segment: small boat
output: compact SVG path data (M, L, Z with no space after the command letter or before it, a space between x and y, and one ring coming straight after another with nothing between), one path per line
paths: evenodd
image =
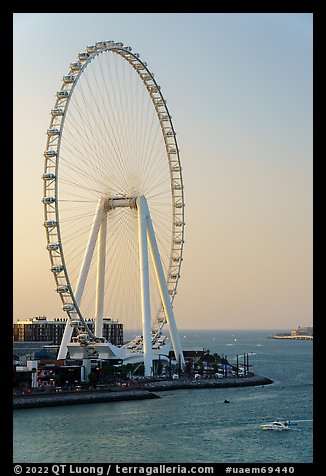
M290 428L290 422L285 420L277 420L270 423L264 424L261 425L261 429L266 430L274 430L278 431L289 430Z

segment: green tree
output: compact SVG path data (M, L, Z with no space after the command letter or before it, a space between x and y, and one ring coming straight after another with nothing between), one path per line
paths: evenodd
M197 363L197 371L201 376L203 373L204 369L204 365L202 360L200 359Z
M193 361L190 359L186 361L185 366L185 371L186 375L190 376L193 372Z
M88 376L88 382L89 386L94 387L97 385L98 381L98 377L96 373L95 372L91 372Z

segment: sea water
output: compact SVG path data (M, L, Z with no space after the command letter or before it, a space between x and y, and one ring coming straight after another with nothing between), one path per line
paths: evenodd
M13 450L14 462L39 463L196 463L313 463L313 341L268 339L267 337L281 330L212 330L208 331L182 330L180 336L183 348L207 349L228 358L230 362L236 362L236 355L241 364L243 354L249 354L249 362L252 370L273 380L271 385L249 387L182 390L158 392L161 399L86 404L15 410L13 418ZM281 418L298 423L289 431L262 431L260 425Z

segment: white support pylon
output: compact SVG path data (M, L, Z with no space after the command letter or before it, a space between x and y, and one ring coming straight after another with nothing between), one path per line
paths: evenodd
M105 213L104 208L104 200L100 199L98 203L92 226L87 246L85 252L83 261L79 275L75 293L75 301L79 307L81 300L84 289L94 250L100 225L102 221L103 215ZM58 354L57 359L65 359L67 354L67 346L72 338L73 329L68 320L66 325L59 350Z
M98 242L98 254L97 273L96 288L95 311L95 325L94 334L98 337L103 337L103 328L104 306L104 293L105 271L106 254L107 216L104 212L100 226Z
M153 226L145 197L141 197L144 199L144 207L146 206L147 210L146 215L147 233L148 241L153 263L161 299L164 309L169 329L175 357L179 366L184 365L184 359L180 339L177 328L173 310L171 302L166 283L166 281L162 265L154 231Z
M152 372L152 354L151 331L150 306L149 280L148 257L147 235L146 228L146 221L148 210L145 198L142 196L137 198L138 219L139 251L140 272L141 296L142 323L143 335L144 370L144 376L151 376Z

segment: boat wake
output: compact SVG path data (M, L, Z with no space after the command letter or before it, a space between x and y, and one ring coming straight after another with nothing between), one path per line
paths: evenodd
M301 419L303 420L276 420L272 422L264 424L261 424L260 427L263 430L272 430L276 431L291 430L301 431L304 429L300 428L296 428L297 424L301 422L311 422L314 420L305 420Z

